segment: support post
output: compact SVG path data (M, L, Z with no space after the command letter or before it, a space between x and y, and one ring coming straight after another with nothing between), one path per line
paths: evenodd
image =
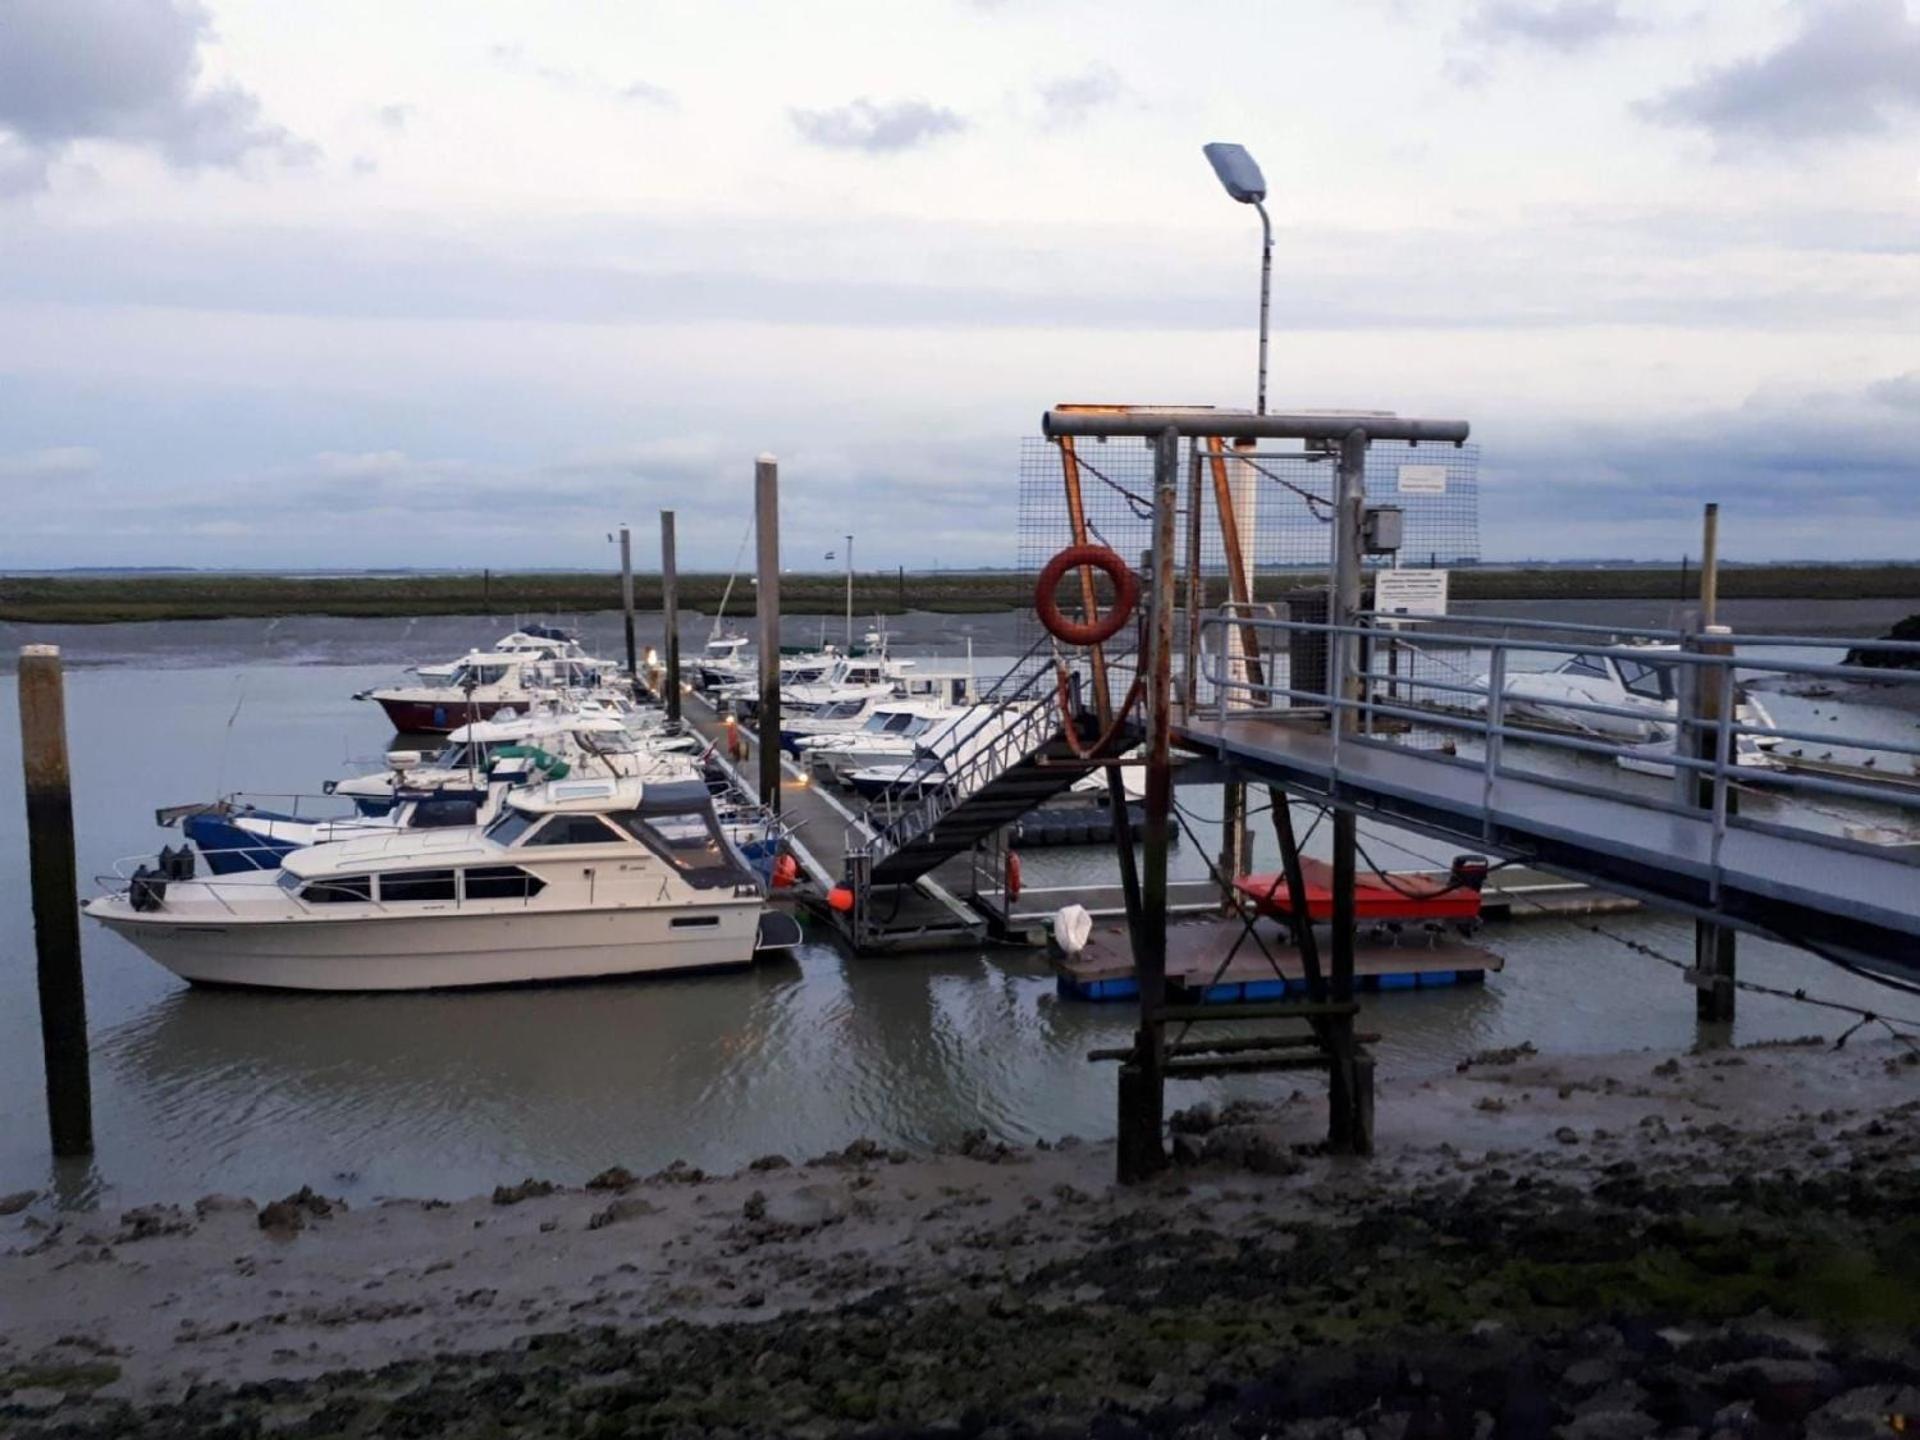
M1135 933L1135 966L1141 1008L1132 1064L1122 1070L1118 1132L1118 1179L1125 1184L1145 1179L1165 1166L1163 1143L1165 1064L1163 1009L1166 983L1168 857L1171 819L1171 729L1175 567L1174 548L1178 466L1178 433L1170 427L1155 442L1154 537L1146 653L1143 659L1146 711L1146 785L1141 886L1141 922Z
M1695 920L1694 973L1697 1023L1704 1026L1730 1026L1736 1014L1737 932L1707 919ZM1677 748L1692 738L1686 752L1702 759L1731 759L1720 743L1719 725L1734 718L1723 710L1723 699L1732 706L1732 691L1720 667L1698 669L1694 680L1692 712L1700 726L1675 736ZM1718 505L1710 502L1704 508L1699 602L1701 627L1706 637L1726 633L1717 623L1718 571ZM1716 788L1728 786L1725 774L1716 778L1700 777L1694 787L1695 803L1706 809L1714 809ZM1731 655L1727 643L1705 637L1700 646L1702 653ZM1737 792L1726 788L1726 813L1735 813Z
M660 515L662 558L661 562L663 619L664 623L663 656L665 671L662 685L666 720L677 723L682 719L680 645L679 637L675 511L663 510ZM629 654L631 658L631 618L629 614Z
M635 635L634 590L631 556L631 542L629 525L623 524L618 528L622 581L622 599L626 666L629 683L637 692L639 684Z
M82 1156L93 1152L89 1058L61 658L57 646L29 645L22 647L18 683L31 890L48 1119L52 1151L56 1157Z
M781 807L780 721L781 713L779 682L780 634L780 586L778 472L776 457L762 453L755 463L756 499L757 613L759 636L759 799L777 818Z
M1236 618L1251 621L1253 573L1252 530L1242 531L1243 501L1251 502L1253 494L1246 460L1240 460L1242 485L1236 495L1220 438L1209 437L1208 448L1216 506L1227 564L1229 602ZM1248 806L1244 784L1229 780L1222 790L1222 848L1217 867L1224 883L1222 907L1231 910L1236 907L1231 884L1248 869L1250 842L1247 824ZM1228 673L1258 688L1266 679L1259 654L1258 632L1249 624L1226 631ZM1264 328L1263 324L1261 393L1264 397ZM1232 702L1223 695L1223 715ZM1235 448L1255 449L1255 441ZM1238 665L1233 654L1237 643Z
M1351 626L1360 607L1365 467L1369 436L1357 427L1341 439L1330 589L1330 620L1335 627ZM1325 1024L1322 1037L1330 1052L1329 1147L1336 1153L1370 1153L1372 1096L1361 1091L1371 1087L1371 1065L1359 1063L1352 1015L1332 1016ZM1333 874L1330 997L1337 1005L1353 1001L1357 846L1356 819L1352 808L1340 806L1336 775L1332 818ZM1362 691L1352 663L1353 637L1338 632L1329 635L1328 697L1346 702L1358 701ZM1358 730L1358 714L1348 704L1337 708L1332 720L1336 757L1340 738Z

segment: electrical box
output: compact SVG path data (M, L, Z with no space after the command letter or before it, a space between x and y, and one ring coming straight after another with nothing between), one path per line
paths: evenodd
M1370 506L1365 509L1361 525L1363 550L1369 554L1385 554L1397 552L1402 548L1404 527L1404 512L1400 507Z

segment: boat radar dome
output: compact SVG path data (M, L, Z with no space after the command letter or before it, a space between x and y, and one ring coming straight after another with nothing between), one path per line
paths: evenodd
M405 770L422 764L423 756L420 751L397 750L387 752L385 758L387 765L394 770Z

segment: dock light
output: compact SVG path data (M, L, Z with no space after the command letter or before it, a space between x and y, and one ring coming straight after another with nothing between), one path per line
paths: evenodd
M1214 142L1203 146L1203 152L1223 187L1234 201L1254 206L1261 219L1263 238L1259 330L1259 350L1256 413L1265 414L1268 364L1268 324L1272 254L1272 227L1263 203L1267 192L1263 175L1257 163L1245 147L1235 143Z

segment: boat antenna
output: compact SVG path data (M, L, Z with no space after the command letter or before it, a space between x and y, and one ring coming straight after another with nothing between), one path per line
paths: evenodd
M750 517L734 558L733 565L716 613L710 633L710 640L718 641L721 637L725 610L739 572L745 549L753 534L755 521Z

